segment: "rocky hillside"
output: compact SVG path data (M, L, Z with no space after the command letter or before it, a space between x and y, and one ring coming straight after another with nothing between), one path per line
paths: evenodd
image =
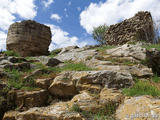
M79 49L77 46L72 46L52 51L49 56L27 57L20 57L12 51L8 51L1 53L0 58L0 96L0 116L2 120L129 120L133 119L140 120L149 120L153 119L158 120L160 119L160 78L157 76L160 75L160 51L153 48L159 48L159 45L151 45L144 43L138 43L134 44L126 44L119 46L87 46Z

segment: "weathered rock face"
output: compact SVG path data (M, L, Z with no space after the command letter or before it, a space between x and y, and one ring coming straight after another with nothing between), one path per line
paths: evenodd
M121 45L126 43L130 41L131 42L136 41L140 41L153 42L154 36L154 30L152 18L151 14L148 12L138 12L135 16L129 19L127 19L120 23L113 25L110 26L108 30L107 30L105 35L106 43L110 45Z
M56 105L50 105L52 106L38 108L36 107L20 113L16 112L9 112L5 114L3 120L85 120L79 113L75 112L70 112L68 107L68 103L66 102L60 102L58 103L54 104Z
M29 20L27 21L23 21L19 23L17 22L11 25L8 31L7 42L7 50L12 50L17 52L22 56L31 56L44 55L48 54L48 48L51 42L51 32L50 28L44 25L37 23L34 21Z
M158 120L160 116L159 117L160 113L160 101L159 99L155 99L149 96L141 96L137 97L127 98L123 101L125 102L121 105L119 107L116 112L116 117L120 120L151 120L155 119L153 120Z

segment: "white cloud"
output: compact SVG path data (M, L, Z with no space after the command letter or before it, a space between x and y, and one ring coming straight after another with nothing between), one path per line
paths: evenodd
M64 8L64 12L67 12L67 10L68 9Z
M58 26L56 26L52 24L47 24L45 25L50 26L52 33L52 41L49 47L49 49L50 51L56 48L60 48L70 46L76 45L81 46L85 45L88 43L82 42L77 41L80 40L75 36L70 36L70 34L68 32L64 31Z
M6 50L6 42L7 34L5 32L1 31L0 32L0 51L3 50L3 51Z
M3 49L1 50L6 50L6 42L7 34L5 33L8 29L8 28L11 24L15 22L16 18L16 16L19 16L20 18L27 19L33 19L36 15L37 13L35 4L35 0L0 0L0 13L1 11L0 18L0 29L3 31L0 31L0 50Z
M57 14L52 14L50 18L54 20L59 21L61 20L61 17Z
M68 9L64 8L65 16L66 17L68 17L67 10Z
M81 7L77 7L77 10L80 11L81 11Z
M121 20L132 17L136 13L139 11L149 11L151 12L154 19L155 20L159 20L160 18L160 1L158 0L105 0L107 1L103 3L101 2L97 4L95 3L91 3L88 8L81 12L80 17L80 23L83 28L89 33L91 34L94 26L95 27L96 27L102 24L106 24L109 25L117 23Z
M34 5L35 0L13 0L13 2L11 4L11 9L12 11L11 12L15 14L17 14L21 17L25 19L33 19L36 15L37 13L35 3Z
M37 13L35 3L34 5L35 0L0 0L0 12L1 10L0 19L0 28L3 30L7 30L10 24L12 24L15 20L15 15L19 15L21 18L26 19L33 19L36 15Z
M69 7L72 3L70 0L68 3L68 5Z
M43 0L42 2L46 8L50 6L54 1L55 0Z

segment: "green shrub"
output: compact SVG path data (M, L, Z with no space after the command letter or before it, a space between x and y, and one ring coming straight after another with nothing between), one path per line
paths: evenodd
M106 30L107 32L108 27L108 25L107 27L104 23L104 25L101 25L98 27L93 28L93 31L92 35L94 39L98 41L100 45L102 45L106 44L105 35Z
M3 53L8 56L14 56L18 57L21 56L17 53L13 51L4 51Z
M146 81L145 82L143 81L139 81L136 83L135 84L132 88L124 88L123 91L124 94L129 96L133 96L146 95L156 96L160 96L160 90L154 86L152 86L150 82Z

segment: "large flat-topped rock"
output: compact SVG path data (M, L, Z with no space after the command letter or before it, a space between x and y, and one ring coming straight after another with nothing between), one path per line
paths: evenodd
M106 44L111 45L122 45L128 42L134 42L141 41L150 42L152 43L154 39L154 29L152 17L150 13L148 12L138 12L135 16L129 19L127 19L117 24L113 25L110 26L108 30L107 30L105 35L106 43Z
M12 50L17 52L22 56L33 56L44 55L48 54L48 49L51 42L51 31L49 27L42 24L40 24L34 21L28 20L27 21L17 22L11 25L8 31L7 42L7 50Z

